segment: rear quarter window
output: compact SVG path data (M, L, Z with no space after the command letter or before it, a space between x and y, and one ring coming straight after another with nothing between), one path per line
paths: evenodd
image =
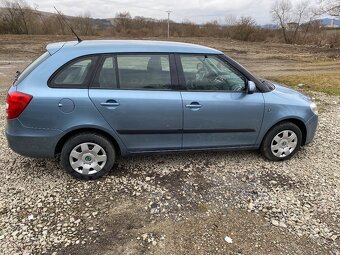
M55 72L50 78L48 83L50 87L59 88L86 88L88 85L94 68L98 57L93 55L91 56L85 56L74 59L64 65Z
M15 86L19 84L21 82L36 68L41 64L50 56L48 52L46 52L43 54L35 60L29 65L25 68L23 72L14 80L13 85Z

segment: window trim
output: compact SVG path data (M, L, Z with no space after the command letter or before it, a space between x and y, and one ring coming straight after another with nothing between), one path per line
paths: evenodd
M108 53L104 53L102 54L97 54L98 56L98 58L96 66L93 71L93 74L90 80L89 85L88 87L92 89L105 89L109 90L114 89L119 89L119 80L117 74L118 76L118 68L115 68L116 83L117 87L118 88L103 88L99 87L96 85L94 83L96 76L99 75L99 71L100 69L103 65L105 60L109 57L113 57L113 59L115 67L117 67L117 59L115 54Z
M270 89L265 85L262 83L260 79L255 76L241 65L238 63L233 59L223 54L219 54L221 55L217 55L218 57L232 66L245 76L248 80L248 81L252 81L254 82L256 86L256 90L255 93L262 93L269 92L273 89Z
M179 55L194 55L215 56L225 62L236 70L241 74L249 81L254 81L258 90L254 93L262 92L266 92L270 91L261 83L261 81L232 59L222 54L204 53L194 53L172 52L110 52L108 53L102 53L90 54L79 56L67 62L57 69L50 77L47 83L50 88L79 89L86 89L84 88L111 90L130 90L153 91L179 91L202 92L239 93L244 93L237 91L209 90L186 90L185 81L182 66ZM93 82L96 74L99 68L102 57L107 55L112 56L113 54L117 66L117 55L139 55L137 54L144 55L148 54L153 55L168 55L170 64L171 89L167 90L153 89L126 89L120 88L119 74L118 67L116 70L117 88L106 88L94 87ZM86 58L88 57L96 57L94 65L89 71L84 83L80 85L69 84L61 85L52 84L51 82L54 78L65 66L82 58Z
M247 75L246 75L234 65L225 59L219 54L193 53L177 53L175 54L176 64L178 68L178 73L179 81L180 85L179 86L181 91L194 92L210 92L217 93L215 92L222 93L247 93L247 82L250 81L250 80ZM244 91L221 90L192 90L187 87L185 77L181 60L181 55L193 56L197 56L214 57L220 60L225 63L235 71L239 73L240 75L244 77L245 81L245 86L246 86Z
M91 83L93 79L94 70L96 70L98 65L98 61L100 58L99 54L89 54L87 55L83 55L75 58L67 62L57 69L50 77L47 82L48 87L52 88L73 89L87 89ZM76 62L78 62L84 59L92 58L93 57L94 58L94 62L93 66L89 69L88 73L87 73L83 83L81 84L56 84L53 82L57 75L61 73L67 66L71 65Z
M100 59L97 63L97 65L89 86L89 88L93 89L106 90L123 90L146 91L163 91L165 92L178 91L178 83L179 85L177 68L175 62L175 58L174 53L168 52L120 52L116 53L109 53L97 54L100 55ZM117 56L119 56L120 55L165 55L169 57L170 77L171 85L170 83L171 88L169 89L158 89L138 88L121 88L120 85L120 80L119 73ZM100 66L102 59L103 59L108 56L113 56L115 61L116 69L117 88L104 88L98 87L93 84L94 78L97 74L99 71Z

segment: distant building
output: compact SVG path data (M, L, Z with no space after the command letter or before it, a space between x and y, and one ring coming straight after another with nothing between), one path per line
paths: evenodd
M296 30L299 26L300 25L296 22L289 22L291 23L287 23L286 28L288 31L292 31Z

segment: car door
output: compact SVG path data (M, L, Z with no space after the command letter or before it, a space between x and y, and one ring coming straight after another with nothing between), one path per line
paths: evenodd
M257 137L261 127L264 110L264 101L262 93L258 92L251 94L246 93L246 89L247 79L238 71L218 56L212 55L196 55L180 54L175 56L179 67L180 76L180 82L186 90L181 91L183 103L184 122L183 125L183 149L199 148L240 147L254 146Z
M106 120L117 133L129 151L133 152L177 149L181 148L182 138L182 104L180 92L173 90L173 86L174 60L174 56L169 54L153 54L149 53L141 54L132 54L126 54L108 55L102 56L101 62L98 66L97 71L89 91L89 96L95 105Z

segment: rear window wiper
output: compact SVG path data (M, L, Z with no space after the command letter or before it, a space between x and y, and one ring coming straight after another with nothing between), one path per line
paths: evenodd
M21 74L21 72L17 70L15 76L13 83L14 84L18 79Z

